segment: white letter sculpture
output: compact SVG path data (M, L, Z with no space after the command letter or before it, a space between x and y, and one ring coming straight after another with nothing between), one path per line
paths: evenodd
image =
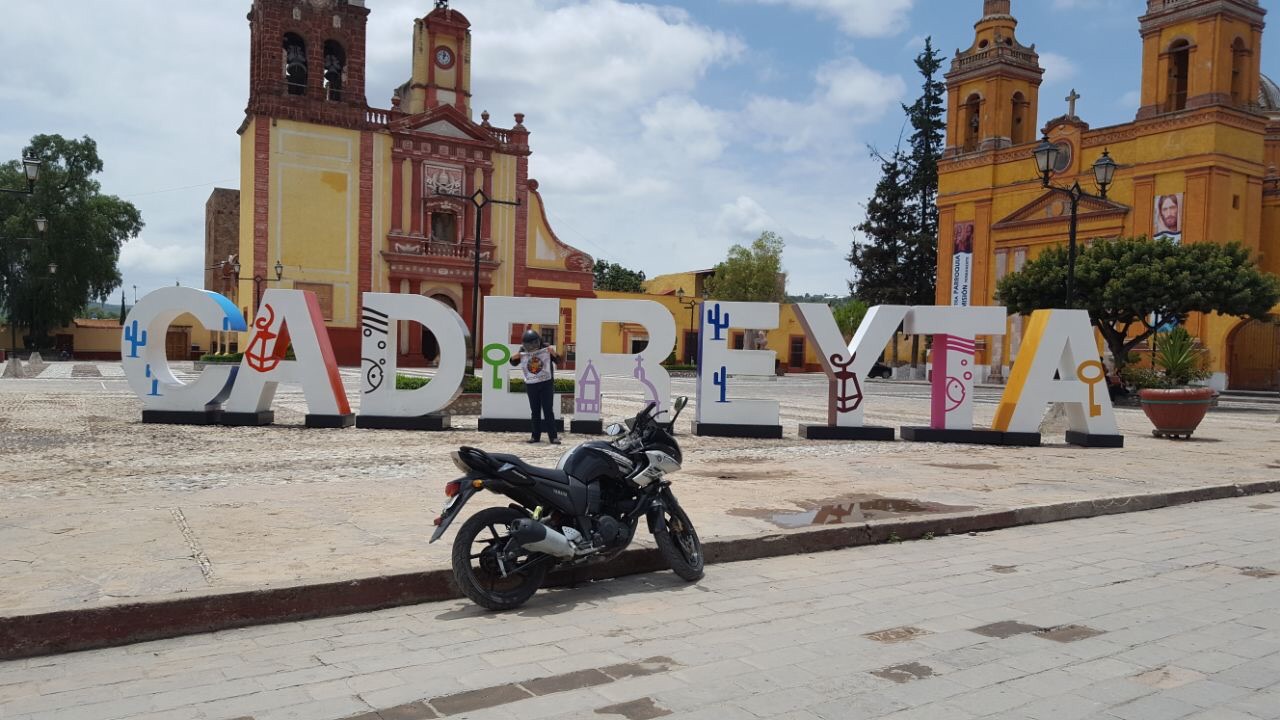
M816 347L829 382L827 425L800 424L799 436L808 439L872 440L891 441L895 438L894 428L864 426L865 395L861 383L910 310L909 306L877 306L869 309L847 347L830 306L822 303L803 303L795 305L798 318L810 342Z
M670 409L670 376L661 364L675 348L676 330L673 314L660 303L648 300L616 300L582 299L577 302L577 323L575 408L571 431L575 433L598 433L602 431L604 379L608 376L624 376L638 381L643 391L643 403L657 402L659 411ZM626 323L642 326L648 335L648 345L638 353L604 353L601 348L604 323Z
M932 352L931 420L928 428L902 427L902 439L929 442L949 442L1002 445L1011 439L996 431L975 429L973 425L973 393L978 370L976 361L977 335L1003 336L1006 326L1004 307L918 306L912 309L905 322L904 330L909 334L933 335Z
M219 423L222 404L230 393L238 368L233 365L207 365L195 382L183 383L173 375L166 356L166 337L170 323L185 313L191 313L208 331L241 332L247 328L244 319L233 302L218 293L187 287L168 287L147 294L130 311L122 333L121 347L122 365L130 386L143 402L143 423L193 424L202 425Z
M360 414L357 418L357 428L443 430L450 427L451 416L439 413L459 395L465 374L470 343L468 328L457 312L440 302L420 295L366 292L362 294L362 365ZM395 329L399 320L414 320L433 334L439 347L439 363L431 381L416 390L400 390L396 388L398 334Z
M484 298L482 366L481 382L482 392L482 406L478 429L482 431L507 432L526 432L531 430L531 414L526 394L510 392L510 373L513 367L508 361L520 345L510 343L511 327L515 324L558 325L560 301L553 298L532 298L491 296ZM553 404L558 431L562 425L559 395Z
M268 289L263 296L232 392L222 417L222 423L228 425L265 425L274 422L274 414L270 409L279 382L300 383L308 408L305 423L307 427L350 427L355 421L345 394L319 304L314 292L284 289ZM290 343L296 355L296 361L284 359Z
M744 375L774 376L776 352L756 350L734 350L730 348L730 328L773 329L779 325L779 305L775 303L760 303L707 301L700 304L699 373L697 388L697 418L693 428L695 435L727 437L782 438L778 401L739 399L730 396L729 389L732 381Z
M1067 443L1089 447L1123 448L1123 437L1119 433L1105 378L1105 369L1098 354L1094 332L1087 312L1082 310L1040 310L1033 313L1010 378L997 411L994 424L996 430L1008 433L1037 433L1046 403L1066 403L1070 429L1066 436Z

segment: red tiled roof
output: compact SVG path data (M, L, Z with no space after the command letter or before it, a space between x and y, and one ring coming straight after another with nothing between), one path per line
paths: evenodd
M81 328L110 329L120 329L120 323L118 319L112 319L77 319L73 321L74 325Z

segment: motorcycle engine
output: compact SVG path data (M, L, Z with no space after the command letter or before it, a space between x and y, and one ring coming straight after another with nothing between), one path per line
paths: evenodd
M611 516L603 515L595 518L596 532L600 543L607 547L616 544L624 539L624 529L621 523Z

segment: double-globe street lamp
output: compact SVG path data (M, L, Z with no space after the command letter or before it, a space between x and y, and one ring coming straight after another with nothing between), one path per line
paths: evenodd
M687 296L683 288L681 287L676 290L676 295L678 302L689 310L689 333L692 334L693 330L694 309L700 302L704 302L709 298L709 294L705 290L700 298L696 296ZM696 361L696 356L692 356L687 345L689 339L686 335L686 345L685 352L686 360L692 359Z
M1070 188L1052 184L1049 179L1056 167L1061 151L1045 134L1041 142L1033 151L1038 171L1041 175L1043 188L1067 195L1070 200L1070 211L1068 253L1068 268L1066 284L1066 309L1074 308L1074 283L1077 246L1078 214L1079 205L1081 198L1091 198L1106 201L1108 188L1112 183L1118 166L1105 149L1093 165L1094 178L1099 190L1099 195L1090 194L1082 189L1077 179Z

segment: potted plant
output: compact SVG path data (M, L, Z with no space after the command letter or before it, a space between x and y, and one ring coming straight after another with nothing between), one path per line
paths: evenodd
M1155 427L1152 434L1158 437L1189 438L1201 422L1218 394L1209 387L1191 385L1207 378L1210 374L1206 368L1205 352L1185 328L1179 327L1171 331L1157 335L1153 362L1154 368L1125 368L1125 381L1139 389L1139 397L1142 408Z

